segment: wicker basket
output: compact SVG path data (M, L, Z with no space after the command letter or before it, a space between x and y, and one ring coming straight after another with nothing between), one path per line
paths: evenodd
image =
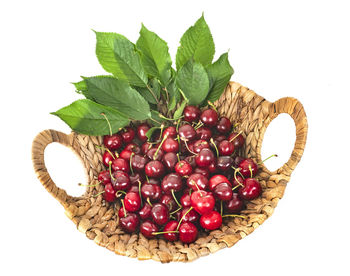
M201 256L208 255L226 247L230 247L249 234L271 216L278 202L283 196L286 185L290 178L292 172L300 160L305 146L308 128L306 116L302 104L294 98L283 98L273 103L269 102L259 95L235 82L230 82L225 92L215 104L219 112L234 121L239 123L239 129L245 134L246 142L243 155L261 162L261 156L260 152L265 131L270 122L281 113L288 113L293 119L296 126L296 141L290 160L277 170L271 173L263 164L257 177L263 186L263 193L261 197L248 203L247 208L243 212L247 218L226 218L221 228L207 234L203 233L194 243L187 245L180 242L168 242L161 238L147 239L140 234L125 234L118 226L117 206L104 202L102 195L94 197L91 196L103 190L103 186L88 187L84 195L80 197L69 196L66 192L55 185L46 169L44 159L44 151L47 145L53 142L57 142L71 148L81 159L85 167L89 184L95 184L99 172L104 169L102 162L102 152L94 145L101 145L103 138L81 135L73 132L69 135L53 130L46 130L38 134L33 142L32 151L32 157L35 171L40 181L50 194L62 204L68 217L74 222L79 230L98 244L118 254L137 258L141 260L151 259L163 262L180 261L185 262L192 261Z

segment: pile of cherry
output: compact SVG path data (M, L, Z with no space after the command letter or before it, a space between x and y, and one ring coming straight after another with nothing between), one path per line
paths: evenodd
M260 196L262 189L260 183L253 177L257 174L258 166L252 159L242 157L237 155L237 150L244 145L244 137L239 133L234 132L232 124L227 117L219 117L215 109L207 109L203 111L194 106L187 106L184 110L182 119L170 126L160 129L156 134L152 134L151 143L145 134L151 127L144 123L134 127L126 127L118 133L104 137L104 146L103 163L108 169L101 172L98 177L99 183L104 185L103 197L108 202L115 202L120 200L120 208L118 213L120 226L126 233L140 232L149 239L161 234L167 241L175 241L180 240L185 243L190 243L196 240L199 231L217 230L222 224L223 217L238 216L245 205L245 201L253 200Z

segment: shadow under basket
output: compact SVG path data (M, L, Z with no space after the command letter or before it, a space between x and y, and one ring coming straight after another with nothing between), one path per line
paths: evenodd
M188 245L181 242L168 242L160 237L149 240L139 233L131 234L126 234L120 229L117 212L120 206L104 202L102 194L96 197L92 196L104 190L101 184L95 187L87 187L85 194L79 197L73 197L55 185L48 172L44 160L44 150L49 143L57 142L70 148L79 156L82 161L87 173L88 184L96 184L98 173L105 169L102 160L102 150L96 147L102 145L102 137L87 136L72 132L68 135L54 130L46 130L39 133L32 143L32 157L34 168L38 178L47 191L63 205L66 215L76 224L77 229L99 245L104 247L118 254L143 260L151 259L163 262L179 261L188 262L227 247L231 247L241 239L250 234L272 214L283 194L292 172L302 157L308 130L306 114L301 103L293 98L282 98L273 103L266 100L251 90L234 82L230 82L220 99L214 103L220 114L228 117L233 122L238 124L237 131L242 131L246 139L242 155L252 158L257 162L261 162L261 147L265 131L270 122L281 113L287 113L293 118L296 128L296 140L291 157L282 167L271 173L262 163L257 177L263 188L263 194L257 199L249 202L242 213L246 218L225 218L220 229L206 233L201 233L198 239L193 243Z

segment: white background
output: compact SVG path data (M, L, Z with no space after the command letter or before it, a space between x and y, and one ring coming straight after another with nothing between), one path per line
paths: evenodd
M62 1L2 1L0 5L0 57L1 169L2 173L0 231L1 275L162 275L182 275L191 273L201 275L349 275L349 185L349 124L350 77L349 33L350 19L348 1L100 1ZM57 118L48 114L78 99L70 82L78 81L80 75L87 76L104 73L94 54L95 36L91 30L119 32L135 42L142 22L168 42L173 59L179 40L184 31L200 17L202 10L212 31L218 55L230 49L229 59L236 72L232 79L245 85L272 101L285 96L294 96L302 102L308 115L309 127L308 141L302 161L294 172L285 193L273 216L253 233L234 246L188 264L160 264L153 261L140 261L120 256L96 245L75 229L74 225L64 214L63 208L44 189L34 175L31 162L31 141L43 129L51 128L69 133L69 128ZM46 157L49 169L55 182L75 196L83 192L76 184L84 181L84 172L79 162L68 149L55 145L48 148ZM263 150L264 156L277 152L281 157L266 164L274 169L288 159L295 137L292 120L285 116L275 120L267 132Z

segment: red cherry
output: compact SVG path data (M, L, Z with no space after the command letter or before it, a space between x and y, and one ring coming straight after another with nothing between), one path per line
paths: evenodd
M131 162L131 163L133 170L140 172L144 171L145 167L146 164L148 160L144 157L140 155L136 154L137 155L133 155Z
M112 163L115 158L114 154L107 151L105 151L102 158L103 162L103 163L107 168L109 167L109 163L110 163L111 161Z
M246 159L245 159L239 164L240 172L244 177L253 177L257 174L258 168L257 164L252 159L248 158ZM252 170L252 174L251 172Z
M214 189L213 193L215 197L222 201L228 201L232 199L233 192L232 191L232 187L227 183L219 183Z
M145 183L141 188L141 193L142 197L146 200L148 197L150 201L155 202L159 200L161 195L161 190L159 186L155 184Z
M204 168L201 168L197 167L194 169L194 173L197 173L201 174L207 178L209 178L209 174L210 175L208 170Z
M183 112L184 118L185 121L190 122L197 121L199 119L200 113L200 109L198 107L189 105L187 106L186 106Z
M126 217L129 212L128 212L122 207L120 208L119 209L118 214L119 218L124 217Z
M198 233L198 231L196 227L193 223L187 222L185 222L181 224L179 228L179 236L180 240L184 243L191 243L195 241L197 237Z
M145 220L147 221L142 222L140 226L140 231L144 237L145 236L147 238L152 238L154 237L153 233L158 232L158 228L156 224L149 220Z
M217 131L221 133L227 133L231 130L232 126L232 124L228 118L226 117L221 117L216 127Z
M193 151L196 153L199 153L202 149L207 148L209 149L210 147L209 143L207 142L209 141L203 140L198 140L194 143L193 147Z
M181 176L187 176L191 174L192 172L192 168L190 164L187 161L183 160L176 164L175 169L176 173L177 173Z
M203 126L204 127L199 127L196 131L198 139L205 140L209 141L212 136L212 130L211 132L210 128Z
M113 178L112 179L112 185L115 191L117 191L121 190L126 191L130 189L131 185L131 183L129 177L126 175L121 174Z
M149 150L153 147L153 144L149 143L150 142L146 142L142 144L141 148L141 152L144 154L146 154L148 151Z
M215 126L217 124L218 120L218 115L216 111L212 109L207 109L202 112L200 118L201 120L206 126L211 127Z
M177 230L178 222L173 220L167 223L164 228L163 231L164 232L176 231ZM178 233L164 233L163 235L166 240L171 241L176 241L180 238L179 237Z
M172 138L169 138L165 139L162 145L162 147L163 151L168 152L173 152L175 153L179 151L179 145L178 141Z
M133 213L128 213L126 217L120 217L119 222L121 227L124 231L128 233L132 233L136 231L139 225L139 219L137 215Z
M197 223L199 219L200 216L199 215L194 209L191 209L189 212L190 207L185 207L179 211L177 216L179 220L182 218L182 222L186 222Z
M208 186L208 180L203 174L195 173L191 175L190 175L187 180L187 186L193 190L196 191L199 189L201 190L205 190Z
M213 153L210 149L206 148L204 148L197 154L195 158L196 164L200 167L207 167L213 162L215 157Z
M146 156L151 160L156 160L161 161L164 155L164 151L161 149L155 148L151 148L151 149L147 151Z
M194 191L191 195L191 204L194 209L200 214L202 215L207 213L213 210L215 205L215 201L214 196L210 193L205 191L199 190L198 191Z
M135 185L132 185L127 191L128 194L130 192L139 193L139 187Z
M125 128L121 133L122 138L124 142L125 143L129 143L133 141L131 140L133 140L135 136L135 132L133 128L129 127L125 127Z
M190 207L191 205L190 197L189 193L184 193L180 199L180 202L183 207Z
M182 140L191 141L195 139L197 134L195 130L191 125L187 124L184 124L186 125L181 126L178 131L179 135Z
M133 143L130 143L126 145L124 149L127 150L128 150L136 154L140 154L141 153L141 149L137 144Z
M175 211L177 207L177 204L174 199L171 195L163 194L161 197L160 201L159 202L167 206L169 211L170 212Z
M224 204L225 210L229 213L234 214L238 214L243 209L244 205L243 200L239 197L237 193L233 193L232 198L230 201L225 202L225 206Z
M108 202L112 202L115 201L116 197L116 193L112 185L113 184L106 184L104 188L104 192L103 195L104 199Z
M260 184L256 179L252 178L246 178L243 183L244 187L240 187L238 191L240 198L244 199L245 200L253 200L257 198L261 195L262 191L262 188Z
M218 170L217 166L216 161L213 161L208 167L208 169L209 173L214 174L218 172Z
M122 137L118 134L114 134L112 135L108 135L104 136L103 142L106 147L111 150L115 150L119 149L122 145Z
M129 169L130 170L128 162L124 159L120 158L117 158L113 160L111 166L113 171L115 171L119 170L124 172L129 173Z
M161 203L157 203L152 206L151 215L154 222L158 225L164 225L169 219L169 212L167 206Z
M143 182L144 180L143 174L142 176L140 173L135 172L135 173L129 176L131 184L133 185L137 185L137 186L139 185L139 181Z
M145 203L143 207L140 209L138 213L141 219L144 220L151 218L151 213L152 207L147 203Z
M148 139L146 135L146 134L150 128L147 124L143 123L144 124L140 124L137 128L137 137L143 142L144 142Z
M163 159L162 159L165 166L168 171L174 171L176 163L178 162L177 155L175 153L169 152L170 153L166 153L163 157Z
M244 144L245 140L243 136L241 135L243 134L239 134L235 132L234 132L229 135L228 140L237 148L241 148Z
M138 193L132 192L128 192L125 196L124 201L125 209L130 212L134 212L139 210L141 206L141 199Z
M242 183L243 185L244 180L241 176L237 174L236 177L235 176L232 180L232 184L233 186L231 187L241 186Z
M233 163L233 161L232 157L228 156L219 156L217 159L217 167L220 171L225 172L229 171L232 167Z
M184 159L188 164L189 162L189 164L192 168L196 168L197 166L197 165L195 161L195 156L188 156Z
M134 153L129 150L124 149L124 151L123 149L119 155L119 157L127 161L131 160L130 159L131 154L132 154Z
M148 162L145 167L145 172L147 176L152 177L159 178L163 176L165 172L165 168L163 164L159 161L155 160Z
M212 192L215 188L215 187L221 183L226 183L230 185L231 187L231 184L227 178L223 175L214 175L214 176L210 178L209 183L209 188Z
M171 138L175 138L177 135L176 128L174 126L170 126L166 128L163 132L162 138L163 137L164 137L166 134L169 139L169 137Z
M163 178L162 182L161 187L164 193L169 194L171 194L172 189L175 192L180 191L183 187L181 176L175 173L170 173Z
M222 224L222 219L221 214L215 211L212 211L208 213L201 216L200 220L200 224L204 229L213 230L220 228L220 227Z
M234 150L235 150L234 145L227 140L222 140L224 141L221 141L218 147L218 148L220 155L224 156L228 156L232 154L233 154Z
M111 183L111 176L109 171L107 170L105 171L103 171L99 173L98 177L98 181L102 183L101 184L105 185L109 183Z

